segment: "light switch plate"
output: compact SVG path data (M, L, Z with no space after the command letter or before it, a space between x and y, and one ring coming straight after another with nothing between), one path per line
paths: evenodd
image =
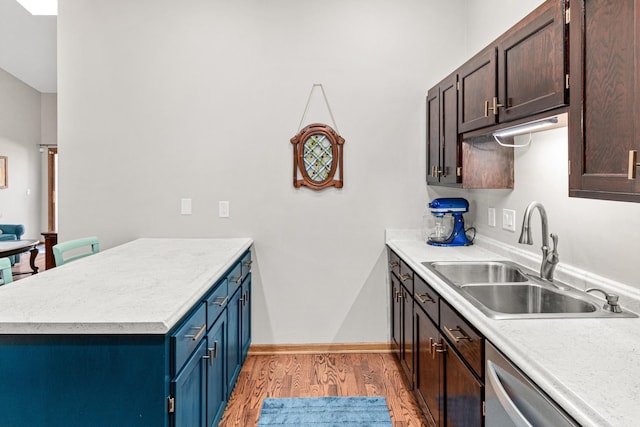
M219 201L219 217L222 218L228 218L230 215L230 206L229 201Z
M495 227L496 225L496 209L492 207L488 208L488 225L491 227Z
M516 228L515 229L516 219L516 212L515 210L507 209L503 209L503 217L502 228L506 230L513 231L515 232Z
M192 213L192 199L188 198L184 198L182 199L181 200L181 215L191 215Z

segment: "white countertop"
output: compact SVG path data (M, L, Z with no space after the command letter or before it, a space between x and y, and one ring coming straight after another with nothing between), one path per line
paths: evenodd
M494 260L506 258L478 245L466 247L432 247L419 240L404 240L406 236L388 234L386 243L419 275L424 279L450 303L554 400L584 426L601 426L630 427L640 425L640 318L535 319L495 320L488 318L433 273L420 263L427 261L456 260ZM620 302L624 310L626 301L621 297Z
M0 334L166 334L226 271L253 244L250 238L220 239L152 239L142 238L0 287Z

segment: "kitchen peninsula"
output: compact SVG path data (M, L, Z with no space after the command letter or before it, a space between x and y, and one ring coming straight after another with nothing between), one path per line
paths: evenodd
M249 301L251 277L251 238L232 239L139 239L0 288L0 375L3 384L0 393L0 426L159 426L180 425L200 425L199 419L214 419L219 416L233 387L250 341ZM206 397L219 396L217 406Z

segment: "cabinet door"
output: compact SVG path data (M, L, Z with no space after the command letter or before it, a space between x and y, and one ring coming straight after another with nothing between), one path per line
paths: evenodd
M447 427L479 427L483 426L482 401L483 386L472 372L461 360L452 347L446 345L446 350L445 373L446 383L445 387L446 393L446 423Z
M400 282L394 274L390 272L389 275L391 284L390 288L391 292L391 298L390 307L391 311L390 315L391 325L391 343L398 359L400 359L400 352L402 329L402 295Z
M529 116L565 105L566 83L565 26L564 0L547 1L517 24L498 45L498 100L503 107L499 107L499 121L503 122Z
M413 349L413 298L411 293L402 285L401 290L402 296L401 300L402 306L402 327L401 350L401 365L405 372L409 385L411 385L413 378L413 358L414 354Z
M212 427L217 426L223 414L227 402L226 391L226 377L225 373L226 347L227 317L227 312L223 311L212 326L208 333L207 385L207 427Z
M228 314L227 353L227 395L230 396L240 371L241 365L241 343L240 339L241 317L241 303L240 299L242 295L241 288L237 288L227 306Z
M426 314L420 307L415 306L416 363L414 381L415 394L430 426L439 427L444 426L444 353L438 352L442 343L442 338L437 328Z
M458 75L454 74L443 81L440 85L440 148L441 152L440 156L441 160L440 164L441 168L440 183L453 184L462 182L458 167L462 165L461 145L458 136L458 93L457 89Z
M497 78L496 50L494 46L490 46L482 51L467 62L458 70L460 89L458 93L458 129L460 133L470 131L497 123L497 113L493 106L494 96L497 104Z
M172 389L172 393L175 398L174 419L174 427L206 427L206 366L207 346L206 340L202 340L190 358L179 373L177 377L171 382Z
M445 79L427 93L427 182L431 184L454 184L462 182L458 167L461 166L462 157L458 134L458 107L457 74L453 74Z
M640 202L640 179L628 179L630 150L640 150L638 128L640 67L637 59L640 55L640 24L638 18L640 11L640 0L579 0L571 4L570 41L571 96L569 120L569 153L570 167L569 196Z
M241 363L244 363L251 343L251 275L249 272L242 284L241 309L241 346L242 350L241 357Z
M426 181L431 184L439 183L440 157L440 94L439 85L428 91L426 103L427 107L427 162Z

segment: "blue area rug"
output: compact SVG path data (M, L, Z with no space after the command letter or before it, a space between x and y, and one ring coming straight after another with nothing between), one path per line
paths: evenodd
M266 398L263 402L257 427L278 426L285 426L342 427L391 427L392 425L385 397L317 397L312 398Z

